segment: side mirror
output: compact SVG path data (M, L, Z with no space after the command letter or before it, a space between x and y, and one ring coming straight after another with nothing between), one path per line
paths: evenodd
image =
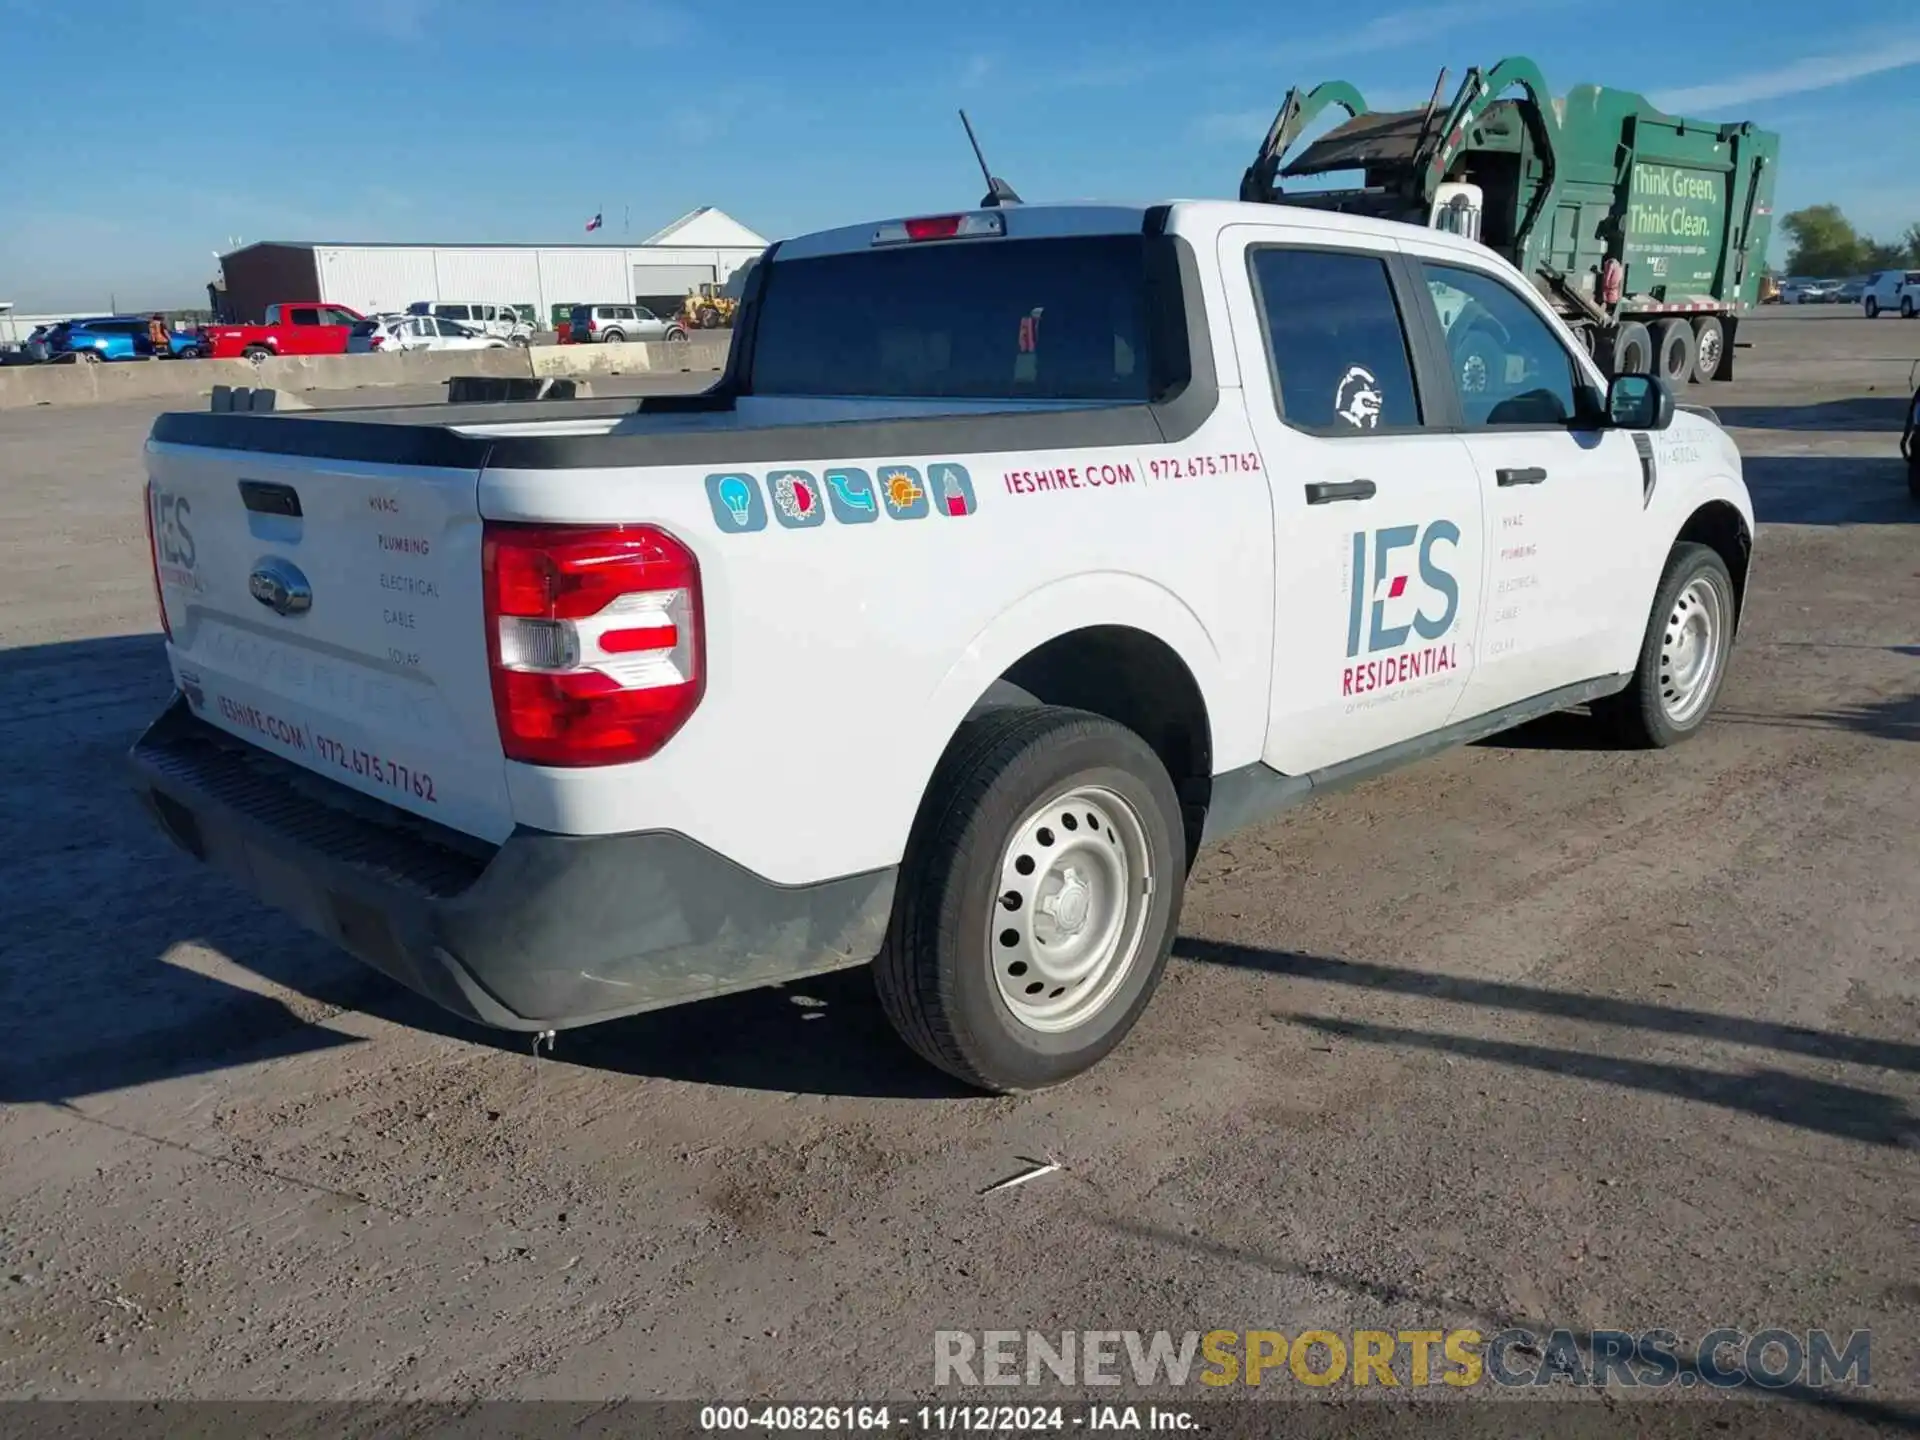
M1675 414L1675 400L1669 384L1661 377L1639 374L1614 377L1608 391L1608 415L1610 426L1619 429L1662 431L1670 427Z

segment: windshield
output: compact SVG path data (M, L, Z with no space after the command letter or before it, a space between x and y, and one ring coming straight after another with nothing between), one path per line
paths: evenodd
M754 394L1144 402L1161 398L1186 378L1186 333L1178 311L1179 282L1170 240L1138 234L957 242L773 262L760 295L748 386ZM1174 308L1165 320L1154 319L1170 299Z

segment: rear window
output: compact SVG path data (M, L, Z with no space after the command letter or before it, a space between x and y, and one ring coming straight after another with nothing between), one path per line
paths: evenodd
M749 385L754 394L776 395L930 397L1143 402L1158 398L1185 376L1185 331L1176 309L1157 325L1154 315L1179 293L1171 241L1141 234L1037 239L981 240L774 262L762 289Z

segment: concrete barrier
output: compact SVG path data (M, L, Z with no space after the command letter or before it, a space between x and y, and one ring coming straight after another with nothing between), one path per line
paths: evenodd
M0 367L0 409L50 405L76 405L168 397L207 398L216 385L268 387L277 391L332 390L440 384L458 375L510 378L582 377L654 373L717 372L724 368L729 339L701 336L684 343L534 347L475 351L279 357L255 365L243 360L159 361Z
M527 352L534 376L585 376L719 371L724 368L730 344L729 336L723 334L712 339L704 335L680 343L606 344L534 347Z

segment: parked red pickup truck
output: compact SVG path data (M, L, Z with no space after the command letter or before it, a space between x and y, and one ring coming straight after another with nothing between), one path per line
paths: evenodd
M345 354L352 326L365 317L348 307L318 302L281 302L266 307L263 324L205 326L206 353L213 358L244 358L259 360L275 356Z

